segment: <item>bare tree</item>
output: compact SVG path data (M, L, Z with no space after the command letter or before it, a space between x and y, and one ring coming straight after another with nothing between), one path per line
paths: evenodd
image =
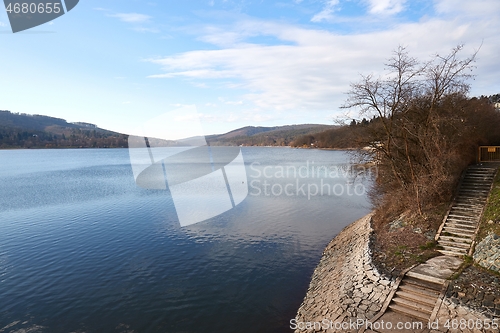
M450 194L452 186L456 180L457 170L469 162L464 160L462 152L456 150L460 147L453 146L455 133L459 130L463 131L468 124L463 124L463 114L456 109L462 107L457 105L467 100L466 95L469 90L468 80L472 77L471 73L477 52L466 58L458 57L464 46L458 46L445 56L436 55L429 62L422 62L410 56L407 50L400 46L386 64L387 75L377 79L371 75L363 76L359 82L352 84L344 108L357 108L361 115L375 116L378 124L374 126L367 143L377 152L383 177L378 186L382 193L397 192L403 204L413 206L421 215L423 206L429 202ZM455 130L449 129L455 125Z

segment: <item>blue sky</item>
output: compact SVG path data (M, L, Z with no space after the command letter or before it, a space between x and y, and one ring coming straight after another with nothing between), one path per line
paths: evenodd
M138 125L171 110L187 105L196 105L205 133L222 133L245 125L266 126L305 123L334 123L334 118L346 113L338 107L343 104L350 83L356 81L360 74L380 74L384 68L384 61L398 45L405 45L412 55L425 60L435 53L446 53L457 44L465 44L464 56L480 48L471 95L500 93L500 72L498 62L500 51L500 2L496 0L437 0L433 1L377 0L293 0L271 1L233 0L153 1L117 0L82 0L72 11L48 24L15 34L11 33L6 12L0 10L0 109L32 114L43 114L75 121L93 122L101 127L125 133L133 133Z

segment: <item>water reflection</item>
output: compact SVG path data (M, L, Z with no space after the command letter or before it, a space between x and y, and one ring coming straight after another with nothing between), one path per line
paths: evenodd
M40 151L0 152L0 156L10 161L0 166L0 282L0 329L10 325L5 331L35 328L44 332L67 332L71 331L198 332L214 331L223 332L288 332L287 323L294 315L306 291L311 273L328 241L346 225L369 212L369 203L364 195L297 195L250 195L239 205L223 214L200 223L181 228L168 191L143 190L135 186L126 150L71 150L47 151L51 158L22 170L23 162L41 157ZM263 168L281 166L307 167L307 161L314 161L316 165L348 167L348 156L341 152L271 148L243 148L243 153L249 179L266 180L273 186L283 186L298 179L294 176L265 178ZM369 178L334 177L299 178L306 185L323 180L331 185L370 184ZM252 162L260 162L261 177L252 178ZM21 170L10 170L14 166Z

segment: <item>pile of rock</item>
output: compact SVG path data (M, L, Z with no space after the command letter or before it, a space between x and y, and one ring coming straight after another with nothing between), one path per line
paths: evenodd
M355 322L359 319L371 319L379 312L391 291L395 282L380 275L376 268L372 265L369 247L369 239L371 231L370 222L372 216L366 216L347 227L331 241L325 250L319 264L315 270L306 296L298 311L296 318L296 323L319 323L326 321L330 321L338 323L346 323ZM308 331L305 324L302 330L297 328L296 332Z
M500 318L500 277L488 273L474 266L470 266L455 280L450 281L449 287L447 291L446 298L456 305L475 310L477 313L481 313L490 318Z
M481 266L488 269L498 272L500 272L500 236L493 233L491 233L480 242L476 247L473 256L474 261Z

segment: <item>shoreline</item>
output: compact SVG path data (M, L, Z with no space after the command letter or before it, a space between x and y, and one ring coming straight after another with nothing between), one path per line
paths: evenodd
M403 322L416 320L409 317L391 312L385 312L389 303L399 283L400 277L390 277L380 274L372 262L371 239L372 228L370 223L373 212L349 224L338 235L334 237L326 247L318 264L315 269L305 296L297 311L295 318L290 321L290 327L295 333L310 332L364 332L364 328L367 323L378 322L381 318L397 320ZM445 326L446 322L460 321L461 319L484 323L500 319L482 307L472 308L455 297L451 286L442 299L437 309L436 320L439 324L437 329L421 331L430 333L450 332ZM458 329L451 332L500 332L499 330L465 330ZM464 296L468 298L468 290L464 290ZM359 322L363 326L356 326ZM366 332L375 332L368 329Z
M347 226L328 244L323 253L319 263L314 271L305 297L297 312L295 319L296 328L291 326L297 333L311 331L307 324L301 325L299 323L321 322L325 320L340 323L346 323L355 322L359 319L371 319L380 311L395 285L395 280L382 276L371 262L370 237L372 229L370 224L372 212Z

